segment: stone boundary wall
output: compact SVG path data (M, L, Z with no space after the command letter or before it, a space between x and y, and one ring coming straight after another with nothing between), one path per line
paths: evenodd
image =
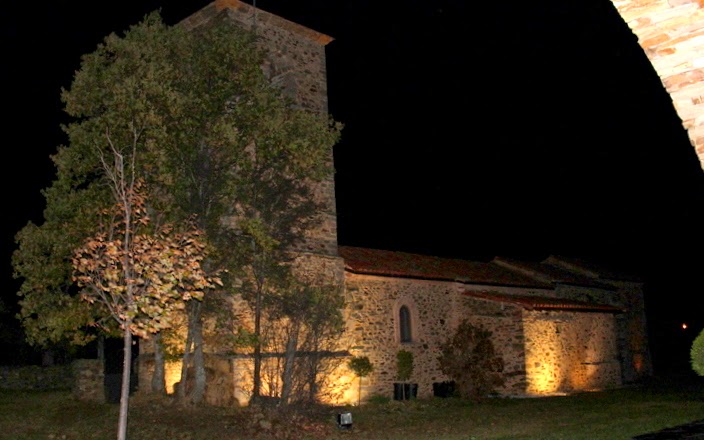
M104 367L102 361L95 359L79 359L70 364L46 367L40 366L0 366L0 389L13 390L71 390L74 397L79 400L105 403Z
M105 386L104 365L102 361L98 359L80 359L73 362L72 367L74 380L72 389L73 395L76 399L84 401L89 401L102 403L106 402Z
M47 366L0 366L0 389L13 390L68 390L72 388L73 384L73 374L71 365Z

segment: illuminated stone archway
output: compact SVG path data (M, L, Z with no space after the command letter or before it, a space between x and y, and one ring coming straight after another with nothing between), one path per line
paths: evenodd
M652 64L662 83L672 100L674 108L680 118L699 159L701 165L704 169L704 0L611 0L616 9L638 40L639 44Z

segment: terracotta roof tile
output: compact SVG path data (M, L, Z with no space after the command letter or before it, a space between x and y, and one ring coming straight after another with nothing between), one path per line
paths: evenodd
M355 247L339 246L338 251L340 256L344 259L346 270L354 273L385 276L390 276L453 281L471 284L494 285L520 287L545 288L552 288L550 284L535 279L490 263L437 257L410 253Z

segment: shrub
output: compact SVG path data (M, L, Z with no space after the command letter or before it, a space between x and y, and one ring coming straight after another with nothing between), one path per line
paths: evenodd
M388 404L391 400L392 399L387 396L385 396L376 394L371 396L370 396L368 400L368 403L372 404L383 405Z
M400 350L397 354L397 379L401 381L406 381L411 378L414 366L413 363L413 355L411 352L404 350Z
M698 336L697 336L693 342L690 354L692 368L699 376L704 376L704 329Z
M440 346L441 354L438 359L441 371L455 381L460 396L477 402L494 392L496 387L503 385L504 381L501 373L503 369L503 360L495 352L491 337L492 333L480 327L475 326L464 319L454 333L455 334Z

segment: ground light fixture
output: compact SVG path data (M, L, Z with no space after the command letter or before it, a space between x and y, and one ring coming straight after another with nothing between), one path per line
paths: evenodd
M342 413L338 413L337 416L337 422L338 428L343 429L351 429L352 425L352 416L351 412L346 412Z

